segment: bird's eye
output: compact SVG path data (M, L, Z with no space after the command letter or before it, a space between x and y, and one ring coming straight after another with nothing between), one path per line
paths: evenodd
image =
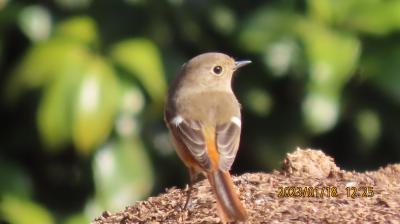
M216 75L220 75L221 74L223 69L222 68L221 66L215 66L213 69L213 71Z

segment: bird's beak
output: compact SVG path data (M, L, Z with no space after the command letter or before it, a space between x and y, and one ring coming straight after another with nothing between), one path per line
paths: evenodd
M241 61L237 61L235 62L235 66L234 70L236 70L242 67L251 63L251 61L249 60L245 60Z

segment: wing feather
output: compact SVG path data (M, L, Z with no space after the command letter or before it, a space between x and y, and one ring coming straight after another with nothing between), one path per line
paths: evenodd
M201 122L190 120L184 119L183 121L176 125L178 134L180 138L191 154L200 165L202 167L205 169L210 169L211 165L211 162L207 154L206 144L202 130Z
M216 132L216 139L218 151L220 156L219 159L219 168L224 171L229 171L233 163L237 153L239 145L240 139L241 128L236 122L232 121L223 124L217 125Z

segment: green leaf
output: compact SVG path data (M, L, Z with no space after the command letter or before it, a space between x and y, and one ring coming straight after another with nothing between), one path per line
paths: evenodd
M307 96L303 103L303 114L308 125L313 133L321 133L329 130L334 127L338 119L339 113L339 101L343 87L352 76L357 65L360 53L360 42L356 37L350 34L331 30L326 27L319 24L305 20L298 23L298 33L304 44L305 52L308 60L309 72L310 76L307 86Z
M291 12L284 10L276 8L262 8L256 12L249 18L244 22L241 30L239 36L239 40L240 46L249 51L257 53L262 53L270 44L283 38L289 37L293 35L293 29L299 16Z
M335 31L307 20L304 20L298 27L298 33L304 44L305 52L308 60L310 79L310 88L314 91L318 91L322 93L336 95L346 83L352 75L357 65L360 53L360 41L354 36L347 33Z
M327 22L331 22L333 18L332 19L334 12L334 7L331 0L309 0L307 1L308 11L310 15L311 15L313 19L320 21ZM343 1L337 1L336 5L341 4L339 3ZM350 1L352 0L347 0Z
M35 223L46 224L50 224L54 223L54 220L50 213L42 206L32 201L25 199L21 199L11 195L4 195L0 204L0 208L1 212L4 217L9 223L18 224L30 224Z
M127 138L127 139L105 145L102 149L97 152L94 158L93 168L94 172L94 180L96 192L96 202L101 203L100 207L109 210L114 210L114 211L122 209L127 205L137 200L142 199L147 196L151 192L154 182L154 174L152 165L140 139L134 138Z
M400 1L363 0L307 0L308 12L313 20L331 25L335 25L337 27L344 27L350 30L376 35L384 35L390 32L397 31L400 27L400 14L398 13L400 9Z
M14 100L27 90L42 87L49 83L64 73L64 70L74 68L83 61L87 60L90 56L87 50L75 44L58 39L53 39L53 40L43 43L38 44L31 48L24 56L13 72L11 78L7 84L6 94L9 100Z
M49 41L37 44L30 48L24 56L13 72L10 80L7 86L6 94L9 100L13 100L25 91L33 88L37 88L47 84L57 77L67 69L75 66L88 58L90 54L89 49L81 44L95 45L99 42L94 21L88 17L78 17L66 21L58 25L54 35Z
M82 44L95 47L99 44L99 38L95 21L91 18L86 16L80 17L74 17L63 22L57 25L55 32L55 36L69 41L73 41Z
M71 115L72 111L72 100L76 94L76 90L83 75L85 66L90 61L81 61L80 66L78 62L74 67L65 68L62 74L59 75L56 80L49 84L45 89L38 108L37 121L40 134L43 141L46 145L46 149L53 150L59 150L63 144L71 140L71 127L72 119Z
M97 57L89 64L77 89L77 95L74 103L72 128L73 136L73 140L80 153L87 154L97 146L105 141L112 129L114 116L120 102L119 87L118 79L114 70L107 61L100 57Z
M384 35L388 33L393 32L400 29L400 1L384 1L368 0L360 1L352 0L353 4L349 7L347 15L343 20L345 26L351 29L371 34L378 35Z
M138 79L152 99L153 103L157 105L157 110L162 108L167 88L162 63L161 55L156 45L147 39L130 39L118 43L113 46L111 52L112 57L116 63L134 75Z

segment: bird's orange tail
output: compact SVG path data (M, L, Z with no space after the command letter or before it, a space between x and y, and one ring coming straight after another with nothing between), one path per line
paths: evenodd
M214 171L210 172L207 176L210 182L212 188L216 196L218 209L223 222L241 221L245 221L247 218L247 214L246 210L243 206L238 197L235 191L234 185L231 178L230 174L228 172L224 172L217 170L219 171Z

